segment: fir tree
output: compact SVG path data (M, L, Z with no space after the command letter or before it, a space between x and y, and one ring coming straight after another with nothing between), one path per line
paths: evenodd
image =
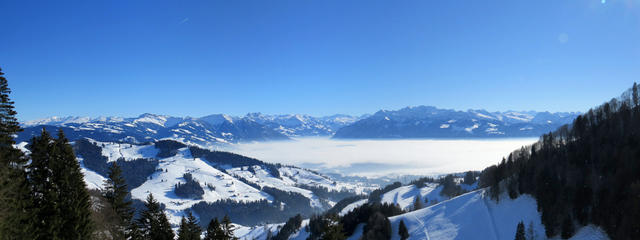
M115 161L109 168L108 178L105 182L105 187L104 196L111 205L113 209L119 217L119 222L120 236L131 237L131 232L134 231L132 220L134 212L133 208L131 207L132 203L128 198L129 193L127 185L124 178L122 176L122 171Z
M62 131L58 131L58 138L54 140L44 128L41 136L32 138L31 149L31 162L27 167L32 199L34 205L32 225L37 239L86 239L90 237L92 232L90 202L90 198L85 186L84 178L71 146Z
M32 210L33 217L30 223L33 227L33 232L37 239L54 239L58 234L59 229L56 227L60 225L61 220L59 217L62 215L56 207L57 197L52 184L51 159L53 140L49 133L43 128L41 135L36 137L32 138L30 146L31 155L30 153L31 162L27 167L28 178L31 189L32 202L34 207Z
M403 220L401 220L399 224L399 228L398 232L400 236L401 240L405 240L408 239L409 235L408 230Z
M204 240L215 240L224 239L224 231L223 231L217 218L213 218L209 223L207 229Z
M515 240L526 240L525 235L525 228L523 223L522 221L518 223L517 226L515 237Z
M418 194L415 199L413 206L413 209L416 210L422 209L423 207L422 201L419 194Z
M138 219L138 223L140 232L144 239L159 240L174 240L174 234L166 216L161 208L160 204L153 198L152 194L149 194L145 203L146 209L141 213L141 217Z
M178 240L185 240L189 239L190 234L188 228L186 218L183 216L182 216L178 231Z
M328 225L322 237L323 240L342 240L346 239L346 237L343 232L343 227L341 223L337 221L335 223Z
M34 232L31 226L33 217L31 211L26 211L32 208L31 204L30 189L27 179L27 175L23 168L27 161L22 151L18 150L13 147L14 142L13 138L17 133L22 131L18 123L14 109L13 103L9 96L11 92L6 79L0 68L0 187L0 239L30 239L34 238Z
M61 239L88 239L91 235L92 231L91 214L90 205L91 207L90 197L87 191L84 176L81 171L80 166L76 158L72 148L62 130L59 130L51 151L51 165L53 193L57 202L55 202L56 207L61 214L60 218L58 236Z
M16 117L17 113L14 109L14 102L10 100L9 94L11 93L11 89L8 86L8 82L4 75L0 67L0 148L12 148L15 143L13 139L14 135L22 131L20 126ZM7 158L2 160L8 160Z
M180 226L178 234L178 239L181 240L201 240L200 235L202 231L198 224L197 219L193 216L191 212L189 210L188 214L188 218L182 217Z

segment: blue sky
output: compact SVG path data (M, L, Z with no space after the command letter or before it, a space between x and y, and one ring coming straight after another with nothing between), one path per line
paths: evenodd
M10 83L20 119L27 120L52 116L134 116L146 112L184 116L201 116L213 113L240 115L250 112L326 115L336 113L360 114L415 105L430 105L461 110L483 108L490 111L519 110L582 111L618 95L640 77L640 1L563 0L437 1L343 1L324 0L257 1L15 1L1 0L0 5L0 64Z

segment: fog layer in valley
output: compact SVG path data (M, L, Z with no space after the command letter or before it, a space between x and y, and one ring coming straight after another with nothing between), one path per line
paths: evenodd
M337 140L326 138L297 138L291 141L242 143L227 147L224 150L252 157L268 162L287 164L299 166L325 172L337 172L352 175L414 174L425 175L459 172L470 170L481 170L488 166L495 164L514 150L534 142L537 138L501 139L472 140Z

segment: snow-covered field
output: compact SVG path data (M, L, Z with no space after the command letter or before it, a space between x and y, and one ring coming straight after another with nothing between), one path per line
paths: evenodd
M292 141L282 141L243 143L227 146L225 150L256 158L268 162L288 164L322 170L359 175L380 175L392 173L398 173L424 175L441 174L474 170L481 170L488 166L497 163L506 155L522 146L531 144L537 140L533 138L472 140L339 140L327 138L297 138Z

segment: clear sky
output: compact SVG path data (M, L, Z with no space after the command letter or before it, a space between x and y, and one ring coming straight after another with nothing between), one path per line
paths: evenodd
M279 113L301 113L319 116L337 113L360 114L415 105L430 105L461 110L482 108L490 111L519 110L582 111L618 95L640 78L640 0L588 0L462 0L350 1L340 0L242 1L26 1L0 0L0 65L9 81L21 121L52 116L135 116L147 112L180 116L201 116L213 113L243 115L248 112Z

